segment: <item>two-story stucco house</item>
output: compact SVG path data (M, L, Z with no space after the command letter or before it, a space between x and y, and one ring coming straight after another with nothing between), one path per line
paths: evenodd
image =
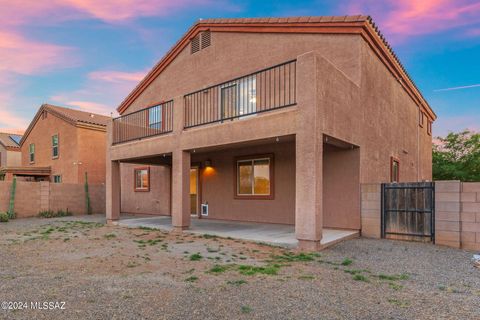
M112 118L105 116L48 104L44 104L39 109L20 141L21 157L21 166L8 169L6 174L9 181L14 175L20 179L36 181L43 180L60 183L82 184L85 180L85 173L88 173L88 181L93 184L105 183L105 159L106 137L106 124Z
M431 161L431 128L436 116L370 18L365 16L334 17L257 18L249 19L210 19L198 21L153 68L118 107L119 116L108 125L107 180L107 221L118 221L122 212L135 211L141 205L147 206L138 211L171 215L173 228L183 230L191 225L192 214L204 214L203 218L293 225L300 247L314 249L322 247L322 232L328 228L359 231L363 228L360 217L360 185L364 183L430 180L432 176ZM155 208L152 203L162 204L162 208Z

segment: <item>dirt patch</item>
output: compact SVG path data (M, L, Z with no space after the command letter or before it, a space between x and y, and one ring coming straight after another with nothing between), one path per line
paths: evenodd
M95 318L150 319L209 319L228 318L252 319L366 318L478 318L480 314L480 273L469 261L471 254L463 251L413 243L359 239L346 242L318 254L308 254L239 240L227 239L206 235L178 234L142 228L132 229L103 225L103 217L44 219L26 219L13 221L1 226L0 243L0 301L66 301L65 310L32 310L0 311L0 318L74 319Z

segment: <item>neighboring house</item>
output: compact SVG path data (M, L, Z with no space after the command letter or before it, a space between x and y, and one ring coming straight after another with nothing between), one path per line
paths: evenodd
M2 176L2 170L8 167L15 167L21 165L21 155L20 148L19 144L22 137L21 135L8 133L0 133L0 176Z
M105 159L106 137L106 125L111 117L45 104L40 108L27 129L20 143L22 158L20 167L11 169L6 175L16 176L25 180L45 180L58 183L82 184L85 180L85 172L87 172L89 183L94 184L100 184L105 182Z
M361 230L360 207L360 183L430 180L432 176L431 159L431 128L436 116L370 18L365 16L338 17L263 18L243 19L208 19L197 22L157 64L119 106L120 117L113 120L108 129L107 174L107 221L119 220L121 212L131 212L172 215L172 224L177 230L190 227L191 214L209 213L205 218L238 221L249 221L295 225L296 236L301 246L316 249L320 244L323 228Z

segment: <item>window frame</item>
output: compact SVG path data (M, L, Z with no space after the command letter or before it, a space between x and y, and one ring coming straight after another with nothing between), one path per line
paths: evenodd
M400 160L397 158L393 156L391 156L390 161L390 182L393 183L399 183L400 181ZM396 181L392 178L394 178L394 163L397 163L397 177Z
M422 129L424 127L425 119L426 115L425 114L422 110L419 110L419 125Z
M52 159L58 159L59 157L59 133L52 135L52 141L51 139L52 145ZM56 146L55 146L53 142L54 137L57 137L57 142ZM57 153L55 156L54 151L56 147L57 152Z
M234 158L233 168L234 178L234 199L241 200L275 200L275 172L274 168L275 166L273 153L269 153L267 154L258 154L243 156L238 156ZM263 159L269 159L270 190L270 195L241 194L238 193L238 180L238 162L261 160ZM253 173L254 176L254 170Z
M427 119L427 133L430 137L432 134L432 121L429 119Z
M53 178L53 183L57 183L62 183L62 175L54 175ZM58 182L56 180L56 179L58 176L59 180Z
M35 163L35 143L30 143L29 146L29 163L31 164ZM31 150L33 149L33 151ZM33 148L32 147L33 145Z
M154 104L148 107L147 108L148 112L147 113L147 126L149 130L156 130L162 132L164 131L165 125L164 121L165 115L164 106L165 102L163 100L162 102ZM159 108L158 113L160 117L160 121L158 122L152 122L150 121L150 117L154 108ZM159 125L157 124L161 125L157 128L153 126L152 128L152 125Z
M150 190L150 182L151 184L150 177L150 167L148 166L144 167L138 167L134 168L133 175L133 183L134 191L137 192L149 192ZM139 171L143 171L146 170L147 172L147 176L148 186L145 188L139 187L138 188L136 183L137 181L137 172Z

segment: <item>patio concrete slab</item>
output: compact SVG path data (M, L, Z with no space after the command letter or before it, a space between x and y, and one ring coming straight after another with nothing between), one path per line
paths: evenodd
M183 231L195 234L209 234L227 238L227 237L264 243L290 248L294 248L298 246L298 241L295 237L295 227L291 225L245 222L205 219L192 218L190 229ZM123 216L117 225L128 227L147 227L167 231L172 231L171 216L139 217ZM323 237L321 243L322 248L324 248L344 240L359 236L358 231L350 230L323 229Z

